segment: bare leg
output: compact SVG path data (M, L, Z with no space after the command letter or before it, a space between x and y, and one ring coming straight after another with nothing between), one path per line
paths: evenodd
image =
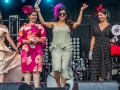
M105 80L101 77L98 77L99 82L100 81L104 81Z
M33 74L33 79L35 88L38 88L40 84L40 72L36 72L34 73Z
M25 82L30 85L31 77L31 76L29 72L26 72L24 76Z
M54 71L54 75L57 85L57 87L61 87L60 82L60 72L58 71Z
M4 78L4 74L0 74L0 82L3 82Z
M109 72L107 72L106 74L106 78L108 81L109 77Z
M61 77L62 82L61 87L65 87L66 81L67 79L62 76Z

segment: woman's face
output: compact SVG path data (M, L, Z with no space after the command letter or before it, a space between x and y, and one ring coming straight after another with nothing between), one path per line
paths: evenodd
M58 16L61 21L65 20L65 19L67 15L65 11L66 10L61 10L58 14Z
M102 21L106 20L107 16L107 14L104 14L100 12L98 12L98 18L101 22Z
M28 16L31 22L35 23L37 20L37 14L38 13L34 12Z

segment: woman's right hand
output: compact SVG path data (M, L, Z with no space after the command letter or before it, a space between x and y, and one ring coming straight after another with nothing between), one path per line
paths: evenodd
M27 44L31 44L33 42L31 40L27 40L26 42Z
M81 8L83 10L87 8L88 6L88 5L84 3Z
M25 40L24 39L23 44L31 44L33 42L30 40Z
M41 9L37 6L36 5L35 9L38 13L40 10Z

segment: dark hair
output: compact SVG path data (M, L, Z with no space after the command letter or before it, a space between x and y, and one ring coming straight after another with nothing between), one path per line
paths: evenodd
M65 22L71 30L72 28L73 22L71 20L70 14L69 13L65 6L63 6L58 9L58 13L63 10L65 10L65 11L67 15L65 21ZM59 17L58 17L54 19L55 22L59 21Z
M108 11L108 10L103 8L103 10L102 8L99 12L103 13L105 16L107 13L107 19L111 18L110 17L110 15Z
M3 24L3 21L1 17L0 22L0 24ZM2 14L0 14L1 16L2 18Z

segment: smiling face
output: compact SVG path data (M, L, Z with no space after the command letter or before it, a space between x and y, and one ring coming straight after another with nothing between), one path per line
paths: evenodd
M98 14L98 18L101 22L107 19L108 15L107 11L104 9L103 9L99 11Z
M38 13L34 12L32 13L28 16L30 20L30 22L35 23L37 20L37 14Z
M59 19L62 21L64 21L66 19L67 15L65 10L61 10L58 15Z
M107 19L107 14L104 14L100 12L98 12L98 17L101 22Z

